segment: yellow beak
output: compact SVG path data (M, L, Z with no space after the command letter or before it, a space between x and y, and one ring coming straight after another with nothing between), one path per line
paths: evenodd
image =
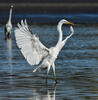
M67 24L76 25L70 22L67 22Z

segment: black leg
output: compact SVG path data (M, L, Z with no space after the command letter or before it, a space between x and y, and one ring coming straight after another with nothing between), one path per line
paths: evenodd
M46 85L47 83L48 77L49 69L50 71L50 66L48 66L47 69L46 81Z
M56 75L55 77L55 83L59 83L58 82L56 78Z
M45 81L46 85L47 83L48 75L47 74Z
M56 75L55 70L55 64L53 63L52 65L54 76L55 83L57 83Z

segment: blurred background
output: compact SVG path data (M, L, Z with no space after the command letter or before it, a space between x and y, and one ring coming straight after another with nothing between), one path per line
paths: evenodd
M0 0L0 22L3 23L5 22L8 17L8 13L10 8L10 5L12 5L14 6L13 11L13 23L17 22L19 19L24 18L29 19L29 22L38 23L54 23L61 19L62 18L70 19L71 20L78 23L97 23L98 21L98 1L96 0Z

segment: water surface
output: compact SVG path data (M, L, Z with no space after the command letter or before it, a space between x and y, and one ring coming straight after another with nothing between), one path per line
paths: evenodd
M6 41L4 39L4 25L1 25L0 28L0 100L98 100L98 26L85 26L87 25L74 26L75 34L69 39L64 47L60 53L55 63L56 65L56 73L58 82L56 85L54 81L52 69L51 70L49 74L48 85L45 84L46 71L33 73L34 66L30 66L24 58L17 46L15 41L14 34L14 29L13 27L12 37L13 38ZM30 25L31 29L34 33L38 33L39 36L41 41L43 42L45 46L49 47L53 46L57 43L58 37L58 33L55 25L49 25L43 24L45 25ZM64 37L65 39L67 33L64 31L68 31L69 27L65 28L65 25L63 28L64 33Z
M66 12L63 14L56 13L58 14L48 13L49 14L45 13L37 13L39 14L33 13L28 13L24 12L18 13L20 12L16 13L13 9L12 19L12 23L15 24L21 20L22 19L27 19L27 21L31 24L33 23L34 25L34 23L38 25L39 24L44 24L42 23L47 24L45 23L53 24L58 22L59 20L64 19L71 21L75 23L81 24L79 23L86 24L98 24L98 14L96 13L66 13ZM1 22L0 24L4 23L2 24L4 24L8 21L9 13L10 12L1 12L0 15L0 22Z

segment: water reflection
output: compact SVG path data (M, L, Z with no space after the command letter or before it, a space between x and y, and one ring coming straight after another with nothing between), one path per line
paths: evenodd
M55 100L56 86L55 84L54 86L50 87L52 86L48 87L49 86L43 87L43 90L35 88L37 89L34 90L33 88L33 94L34 96L28 100ZM40 86L39 88L41 88ZM44 91L44 89L45 89L45 90Z
M32 73L33 67L34 66L30 66L24 58L19 49L17 48L15 39L12 40L11 38L6 41L2 38L4 34L3 33L3 27L0 27L0 100L29 100L98 100L98 27L93 26L75 26L75 33L73 37L68 41L60 53L55 63L56 63L56 72L57 76L58 84L54 85L53 80L53 73L51 69L50 71L48 81L48 88L45 84L44 79L46 74L42 72ZM51 46L56 44L58 35L56 30L56 26L50 26L46 25L36 26L36 25L31 28L35 33L39 33L41 37L42 38L40 38L47 47L51 47ZM12 36L14 35L13 33Z
M13 39L9 38L6 40L7 44L7 48L8 54L8 58L9 64L8 62L9 70L9 76L10 82L9 80L10 84L9 82L10 86L13 82L12 78L13 72L12 59L12 40Z
M13 39L9 38L7 40L7 46L8 54L8 58L10 70L10 74L12 75L12 40Z

